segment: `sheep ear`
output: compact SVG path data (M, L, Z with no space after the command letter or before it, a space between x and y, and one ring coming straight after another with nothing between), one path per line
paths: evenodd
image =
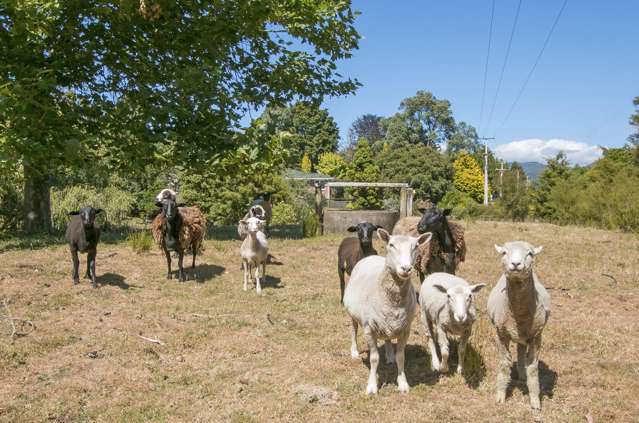
M442 286L443 285L437 284L433 284L433 287L441 292L445 294L447 294L447 289Z
M79 211L72 211L67 214L71 215L79 215Z
M99 208L95 210L95 213L98 214L102 212L104 210L100 208Z
M247 223L247 221L243 219L241 220L237 223L244 225L248 224Z
M417 245L421 245L430 242L430 241L432 237L432 233L430 232L425 232L417 238Z
M533 248L533 253L535 256L542 252L543 250L543 246L540 245L540 246Z
M478 283L480 284L471 285L470 288L471 292L474 294L478 293L482 289L487 285L484 283Z
M390 234L384 229L380 229L377 229L377 234L378 236L383 242L388 243L390 239Z
M357 230L357 226L349 226L347 229L348 232L356 232Z
M495 244L494 246L497 252L502 255L505 255L507 251L505 247Z
M443 210L443 214L444 216L448 216L452 213L452 209L451 208L447 208Z

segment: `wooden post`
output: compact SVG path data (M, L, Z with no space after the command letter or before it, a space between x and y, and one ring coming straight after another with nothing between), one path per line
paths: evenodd
M408 215L407 212L407 188L401 188L400 191L400 218L406 217Z
M319 229L320 235L323 235L323 224L321 204L322 199L322 195L321 188L320 184L316 182L315 185L315 209L319 224Z

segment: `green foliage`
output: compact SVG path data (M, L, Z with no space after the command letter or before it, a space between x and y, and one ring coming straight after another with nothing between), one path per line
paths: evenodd
M381 170L381 179L384 181L408 183L415 191L415 198L420 199L425 198L437 203L451 187L453 176L453 169L447 158L434 148L421 145L400 147L393 149L385 149L378 156L376 161Z
M3 163L0 159L0 233L18 228L22 217L22 190L23 186L22 171L19 166L14 165L7 163Z
M368 140L372 144L373 144L382 139L383 139L384 135L380 124L382 117L372 114L364 114L355 120L349 129L348 134L348 148L354 149L356 146L358 141L363 138Z
M570 168L565 153L561 152L554 158L548 160L546 166L540 175L537 184L537 188L534 193L533 207L535 216L544 219L556 219L557 211L553 202L550 201L551 194L556 185L561 181L565 181L570 176Z
M51 195L53 227L59 230L63 230L67 225L69 221L69 212L76 211L86 206L90 206L103 209L103 212L98 215L98 221L106 227L116 227L121 226L128 220L133 204L133 198L130 193L118 189L113 187L108 187L102 191L98 191L92 187L82 186L71 186L61 190L53 189Z
M358 142L354 155L344 178L354 182L378 182L380 178L381 174L380 170L374 159L369 143L363 139ZM380 190L375 188L352 188L347 191L353 200L349 203L349 208L358 209L381 209L383 205Z
M337 153L331 152L327 152L320 155L318 163L316 166L316 170L325 175L332 176L330 177L340 178L345 172L348 166L346 161L343 156Z
M433 94L427 91L418 91L415 96L404 99L400 105L400 112L389 118L381 120L381 126L387 141L393 145L418 144L438 148L449 140L456 130L455 122L449 100L437 99Z
M289 203L280 202L274 205L272 209L272 219L271 223L274 225L283 225L294 224L298 222L298 217L296 216L295 209L293 205Z
M312 164L309 157L307 153L305 153L300 164L300 168L303 172L310 173L312 172Z
M260 120L272 134L283 134L284 146L287 150L289 155L289 165L299 166L305 154L310 158L311 163L316 164L321 154L327 152L333 152L337 150L339 132L336 123L326 110L320 108L316 103L298 102L292 106L283 108L271 107L266 109Z
M151 234L147 231L136 231L128 234L126 241L132 250L138 254L150 251L154 243L154 240Z
M454 185L455 189L470 196L474 200L477 202L482 202L484 194L484 175L475 159L466 152L461 152L453 164L454 170Z
M47 203L48 184L59 166L75 168L98 159L106 161L111 169L134 172L147 166L189 165L190 170L208 172L213 162L221 160L239 144L241 120L247 111L298 100L320 103L324 97L350 94L360 85L357 81L342 77L336 70L335 61L349 58L358 45L359 36L354 26L355 14L349 1L287 2L272 0L245 2L142 1L107 0L98 2L41 0L25 1L12 0L1 3L0 14L0 159L24 165L25 178L41 194L27 205L27 209L38 210Z

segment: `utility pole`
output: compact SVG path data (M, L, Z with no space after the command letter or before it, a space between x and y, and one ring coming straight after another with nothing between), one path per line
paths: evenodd
M483 140L484 142L484 198L484 205L488 205L488 156L487 141L496 139L493 137L478 137L478 140Z
M504 164L501 160L500 167L495 170L498 170L500 173L500 179L499 183L500 183L499 190L499 194L500 200L503 196L503 188L502 190L503 184L503 172L509 169L504 168Z

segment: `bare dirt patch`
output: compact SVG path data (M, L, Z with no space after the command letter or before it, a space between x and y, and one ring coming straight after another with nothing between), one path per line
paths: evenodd
M165 279L165 260L158 252L136 255L124 243L99 246L97 261L98 289L92 289L88 280L72 287L70 256L65 246L0 253L0 297L6 299L13 316L32 321L38 329L28 335L10 340L11 328L0 308L0 421L228 421L243 422L272 420L337 421L531 421L525 385L515 382L505 406L494 405L495 354L493 330L484 312L489 288L479 295L480 317L472 337L465 376L440 375L432 371L419 320L415 319L407 350L406 374L412 391L406 396L396 392L396 368L380 364L381 392L371 399L364 394L368 371L366 351L357 361L350 358L349 343L350 324L340 304L335 252L340 238L328 237L308 240L271 240L271 251L281 265L267 266L268 279L260 298L253 291L243 292L238 241L206 241L205 250L187 284ZM471 281L494 285L500 274L499 261L492 244L520 238L545 247L537 262L538 273L552 295L553 309L541 351L542 419L548 422L584 422L591 415L593 422L633 422L639 417L639 242L636 236L592 229L536 224L478 222L466 224L468 253L459 273Z

